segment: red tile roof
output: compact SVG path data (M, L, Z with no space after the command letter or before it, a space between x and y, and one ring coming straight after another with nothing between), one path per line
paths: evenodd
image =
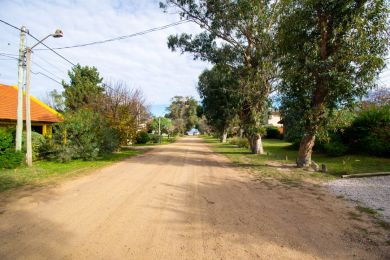
M17 97L18 89L16 86L12 86L0 84L0 119L15 120L17 119ZM59 122L63 121L61 115L56 111L42 102L35 98L36 97L31 96L30 100L31 108L31 121L48 122ZM23 118L25 121L25 95L23 92Z

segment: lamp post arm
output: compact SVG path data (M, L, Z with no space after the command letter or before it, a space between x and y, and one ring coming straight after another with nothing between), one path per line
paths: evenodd
M38 45L44 41L48 38L54 35L52 34L50 34L48 35L41 40L36 43L36 44L31 47L30 46L30 50L31 50Z

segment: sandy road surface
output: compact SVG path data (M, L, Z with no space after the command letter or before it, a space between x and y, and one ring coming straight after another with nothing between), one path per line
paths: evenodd
M173 144L159 147L145 154L102 169L93 174L52 187L32 192L16 192L14 198L2 199L0 219L0 259L203 259L367 259L386 258L389 252L386 246L376 246L366 242L348 218L343 204L325 194L320 195L315 192L255 181L252 176L232 166L223 156L215 154L199 138L184 138Z

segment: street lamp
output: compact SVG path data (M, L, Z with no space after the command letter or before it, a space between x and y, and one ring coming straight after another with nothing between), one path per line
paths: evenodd
M54 34L50 34L39 41L34 45L31 47L27 47L25 51L26 63L26 134L27 142L26 140L27 150L27 155L26 153L27 160L27 164L30 168L32 165L32 150L31 129L31 122L30 101L30 75L31 57L32 49L38 45L51 36L55 38L59 38L63 37L63 32L59 29L57 29Z

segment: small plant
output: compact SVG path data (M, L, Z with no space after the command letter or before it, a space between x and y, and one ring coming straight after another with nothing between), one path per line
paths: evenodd
M142 131L138 133L136 139L136 143L139 144L145 144L150 141L150 138L148 133L143 131Z
M21 165L22 162L24 157L23 153L19 151L16 151L12 148L10 148L1 153L0 158L0 168L14 169L15 168Z
M364 212L370 215L375 216L377 215L377 211L374 209L367 207L360 206L356 206L356 209L361 212Z
M346 154L348 150L348 147L342 143L340 142L332 142L324 144L324 149L327 154L331 156L341 156Z
M12 169L17 167L20 166L23 160L23 153L15 150L13 146L14 146L14 142L12 133L8 129L4 129L0 128L0 169L5 168Z
M271 139L282 139L283 135L282 135L277 127L273 126L266 126L265 131L266 129L266 133L265 137Z

